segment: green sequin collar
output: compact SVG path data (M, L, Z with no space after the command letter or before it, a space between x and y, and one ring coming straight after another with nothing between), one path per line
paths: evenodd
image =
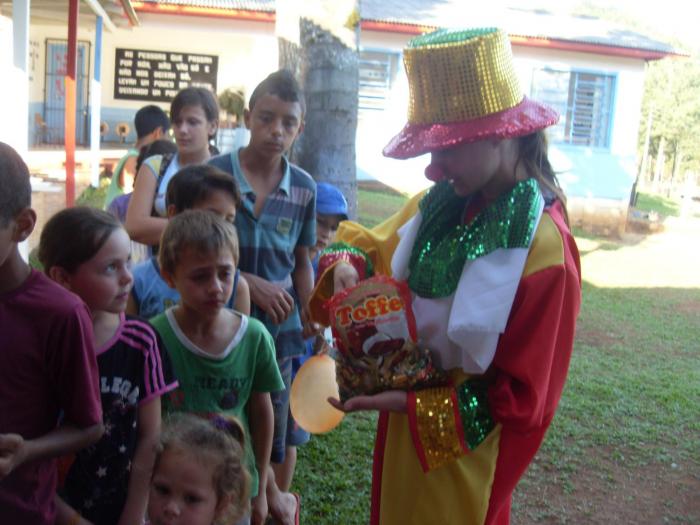
M515 184L511 191L503 194L485 208L469 224L463 224L462 218L470 198L457 196L448 182L437 183L418 204L423 218L409 260L409 288L421 297L433 298L450 296L456 288L467 260L473 260L486 255L500 248L528 248L538 217L542 198L537 183L533 178Z

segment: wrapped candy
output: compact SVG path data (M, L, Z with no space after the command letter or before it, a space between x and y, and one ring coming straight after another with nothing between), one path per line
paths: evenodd
M444 383L447 377L433 365L429 350L417 346L416 324L411 305L410 292L405 282L400 282L385 276L380 275L359 282L355 287L344 290L330 298L326 304L329 309L331 327L338 352L336 373L340 396L343 401L356 395L370 395L387 390L404 390Z

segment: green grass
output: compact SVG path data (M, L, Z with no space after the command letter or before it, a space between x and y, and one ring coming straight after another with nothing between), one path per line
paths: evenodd
M639 192L637 198L635 208L641 211L650 212L655 212L663 216L672 216L676 217L680 215L680 203L676 200L664 197L659 195L648 193Z
M301 523L318 524L365 525L369 520L369 514L373 449L377 415L370 413L348 415L336 429L325 435L312 436L310 442L298 449L298 466L294 479L293 490L301 494L302 501Z
M576 512L579 520L597 512L590 502L581 501L577 483L587 474L598 478L601 491L635 490L617 485L613 473L622 467L631 473L666 468L672 463L681 464L690 473L700 471L700 421L697 408L700 404L700 341L698 337L698 319L700 315L700 289L644 288L598 288L584 281L582 305L568 379L556 416L535 461L524 477L514 497L513 515L536 522L569 523L566 512ZM293 488L302 494L302 523L360 525L368 522L375 415L353 414L346 417L339 427L328 435L313 436L309 444L300 448L297 472ZM367 224L380 221L401 205L403 197L360 191L360 219ZM560 487L567 497L566 508L532 502L526 495L538 491L546 493L548 487ZM676 520L692 520L693 516L682 516L679 509L670 509ZM614 241L598 239L606 244Z
M700 404L700 343L697 338L697 311L684 313L683 305L693 304L700 309L700 290L597 288L584 282L583 292L584 302L579 319L578 334L568 380L556 419L547 437L543 450L553 463L565 461L571 471L588 467L586 449L605 446L619 452L618 460L640 466L667 457L700 463L697 435L700 430L697 408Z
M408 199L406 196L390 191L373 191L368 189L358 188L358 222L367 227L372 227L378 224L400 209Z
M584 282L582 308L578 323L577 337L567 382L557 413L535 462L518 487L524 493L533 493L543 486L561 486L565 492L574 491L579 475L599 475L602 490L620 490L610 469L642 473L650 467L660 471L674 463L684 465L687 472L697 472L700 467L700 421L697 408L700 404L700 343L697 338L698 316L700 312L700 289L618 288L597 288ZM515 493L513 511L533 516L529 499ZM575 494L571 497L572 505L577 499Z
M89 186L83 190L76 200L76 205L81 206L86 206L103 209L105 200L110 183L110 179L105 177L100 179L100 185L96 188L92 186Z

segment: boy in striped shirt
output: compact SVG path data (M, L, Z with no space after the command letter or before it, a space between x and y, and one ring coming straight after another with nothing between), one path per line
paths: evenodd
M252 305L251 314L265 324L275 340L277 362L285 384L285 390L272 395L275 423L271 461L273 473L279 475L291 469L284 461L293 461L292 457L286 458L286 431L289 408L289 389L292 359L305 351L302 325L307 326L307 304L313 285L313 277L308 250L315 245L315 208L316 186L310 175L287 160L285 153L302 130L305 107L304 95L291 72L282 70L271 74L256 87L243 118L251 134L250 144L236 151L213 158L211 164L233 175L239 185L242 202L235 221L240 243L240 268L249 285ZM279 490L274 475L269 475L267 495L270 513L283 525L298 523L298 497Z

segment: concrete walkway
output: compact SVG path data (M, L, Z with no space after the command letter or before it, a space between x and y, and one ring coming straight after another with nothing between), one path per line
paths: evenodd
M695 215L684 217L669 217L664 223L664 231L650 235L632 234L625 234L619 249L608 249L611 244L581 239L578 244L581 252L586 254L582 256L582 271L584 279L599 287L655 287L700 288L700 217Z

